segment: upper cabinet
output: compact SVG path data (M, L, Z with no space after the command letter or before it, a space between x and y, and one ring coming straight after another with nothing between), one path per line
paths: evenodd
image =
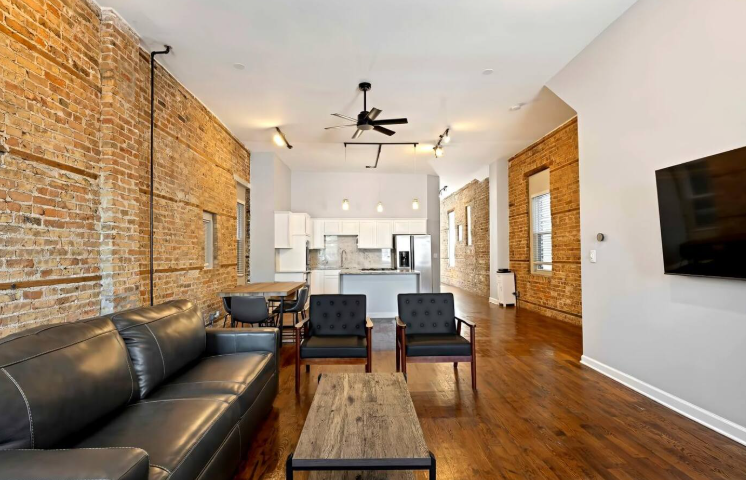
M290 235L311 235L312 229L311 219L309 215L305 213L290 213Z
M324 233L324 220L320 219L312 219L312 232L310 244L309 248L314 249L321 249L325 248Z
M376 221L376 247L373 248L389 249L393 248L393 221Z
M393 249L393 234L427 234L427 219L390 219L386 220L372 219L325 219L321 218L313 219L308 218L306 222L306 230L310 238L310 249L325 249L324 237L328 235L342 235L358 237L358 249ZM296 228L300 228L300 220L291 219L291 229L297 223ZM288 247L276 247L280 248L290 248Z
M377 248L377 221L372 220L359 221L359 233L357 245L359 249L370 249Z
M323 220L324 230L324 235L338 235L342 233L341 221L337 220Z
M355 220L353 221L342 221L342 230L341 235L360 235L360 221Z
M394 220L393 225L394 234L427 234L427 219L403 219L401 220Z

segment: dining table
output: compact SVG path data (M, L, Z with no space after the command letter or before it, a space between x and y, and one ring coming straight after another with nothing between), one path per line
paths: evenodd
M294 294L307 284L303 282L256 282L236 286L230 289L224 290L218 293L219 297L258 296L269 298L275 297L279 298L279 327L283 330L284 309L285 299Z

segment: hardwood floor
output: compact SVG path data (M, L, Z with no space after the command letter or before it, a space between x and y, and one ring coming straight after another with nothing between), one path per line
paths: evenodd
M455 295L458 314L477 323L477 344L479 391L473 394L468 364L461 365L456 372L451 364L409 364L409 389L428 444L438 460L438 480L493 479L621 479L746 479L746 448L648 399L579 363L582 345L581 328L558 322L527 310L505 309L488 304L487 300L447 286ZM286 456L294 449L315 391L319 371L363 371L363 366L313 366L310 374L302 372L300 396L294 394L292 346L283 346L280 391L274 408L254 440L236 479L283 479ZM375 372L396 371L393 351L375 351L373 366ZM416 479L426 479L426 474L418 473Z

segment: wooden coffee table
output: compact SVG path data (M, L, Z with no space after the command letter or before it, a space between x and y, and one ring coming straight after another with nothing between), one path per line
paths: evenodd
M286 479L293 479L293 471L327 471L322 475L312 473L310 478L338 479L355 478L357 474L366 479L389 478L405 479L414 478L412 470L428 470L431 480L436 479L436 459L429 451L402 373L326 374L322 375L295 452L288 456L286 467ZM384 473L391 470L410 471Z

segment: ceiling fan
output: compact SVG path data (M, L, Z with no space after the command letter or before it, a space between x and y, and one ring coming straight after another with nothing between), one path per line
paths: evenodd
M358 87L364 94L364 110L358 114L357 119L344 115L336 113L331 115L357 123L354 123L345 125L326 127L326 130L350 127L357 127L357 128L351 139L357 139L365 131L370 130L374 130L380 133L391 136L397 133L382 126L385 125L408 124L408 120L405 118L376 120L382 111L373 107L369 112L367 109L367 93L371 88L371 84L367 82L361 82Z

